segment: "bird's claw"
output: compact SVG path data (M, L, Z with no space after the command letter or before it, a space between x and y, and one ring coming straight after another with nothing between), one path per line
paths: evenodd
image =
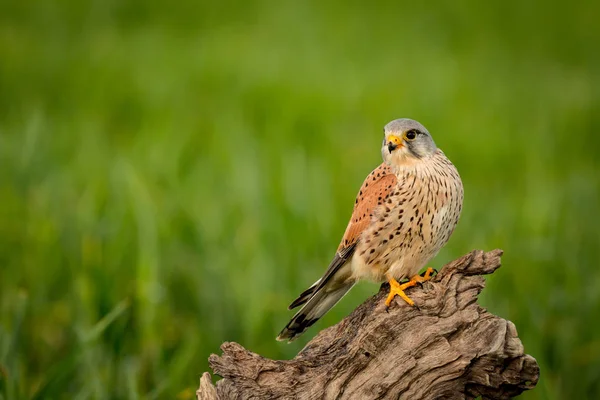
M424 272L417 276L421 278L422 279L417 278L416 280L420 283L430 280L432 277L438 274L438 272L436 269L429 267Z

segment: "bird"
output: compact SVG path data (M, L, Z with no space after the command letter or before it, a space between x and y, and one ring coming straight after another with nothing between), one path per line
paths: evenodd
M456 167L436 145L429 131L420 123L411 119L404 118L391 121L384 128L384 136L381 150L383 162L368 175L361 187L354 203L353 212L339 246L325 273L311 286L303 292L289 306L289 310L303 306L277 336L277 340L290 342L296 339L328 311L359 281L389 282L390 290L385 302L385 307L390 307L395 296L400 296L410 307L416 304L403 292L410 287L430 279L435 270L428 268L422 276L418 274L448 241L458 222L462 209L464 193L462 182Z

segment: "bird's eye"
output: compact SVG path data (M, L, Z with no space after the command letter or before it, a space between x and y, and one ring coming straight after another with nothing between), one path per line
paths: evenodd
M413 140L415 139L417 135L417 131L415 130L408 130L410 131L406 132L405 137L408 140Z

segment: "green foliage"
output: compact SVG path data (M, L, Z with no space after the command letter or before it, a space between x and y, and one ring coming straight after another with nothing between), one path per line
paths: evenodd
M0 399L191 398L201 372L207 370L207 358L224 341L233 340L270 358L290 358L319 330L338 321L377 289L377 284L361 284L298 342L288 346L273 339L291 316L285 306L324 271L343 232L361 180L380 162L379 149L383 125L396 117L412 117L424 123L461 172L466 192L463 217L452 239L431 265L436 267L475 248L504 248L503 267L489 279L481 302L493 312L515 322L527 351L539 360L542 376L537 388L523 397L529 399L598 398L600 394L600 207L599 140L600 122L600 68L598 3L498 2L351 2L174 2L109 0L82 2L4 1L0 11Z

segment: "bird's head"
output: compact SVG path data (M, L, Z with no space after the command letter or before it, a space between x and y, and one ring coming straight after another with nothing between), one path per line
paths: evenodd
M432 155L434 154L437 148L430 134L425 127L415 120L407 119L397 119L387 124L384 129L384 138L382 148L382 155L384 160L391 165L401 166Z

